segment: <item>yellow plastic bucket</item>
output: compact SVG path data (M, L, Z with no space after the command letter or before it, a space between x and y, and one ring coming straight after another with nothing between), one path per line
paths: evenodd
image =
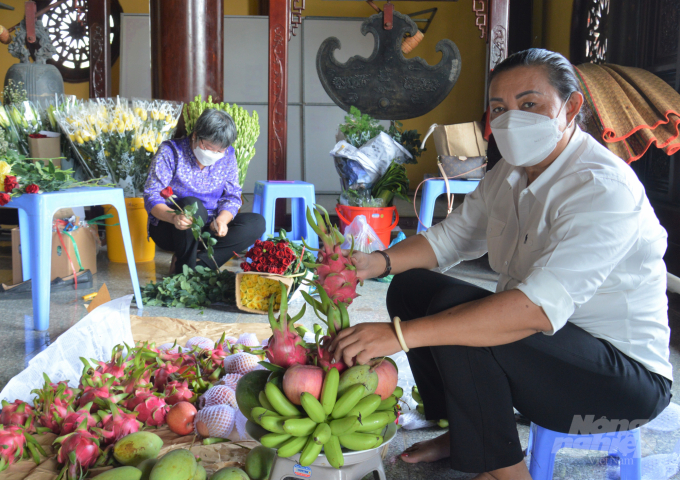
M144 198L125 198L126 209L135 262L140 263L153 261L155 256L155 243L149 238L147 238L147 228L148 214L144 207ZM121 230L119 224L119 218L116 209L109 205L105 205L105 212L113 215L113 217L105 220L108 256L110 262L119 263L127 263L127 258L123 242Z

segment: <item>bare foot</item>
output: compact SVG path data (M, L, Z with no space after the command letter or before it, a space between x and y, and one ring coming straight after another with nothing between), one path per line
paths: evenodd
M438 437L427 441L417 443L405 450L400 456L401 460L407 463L432 462L450 457L450 437L448 432Z

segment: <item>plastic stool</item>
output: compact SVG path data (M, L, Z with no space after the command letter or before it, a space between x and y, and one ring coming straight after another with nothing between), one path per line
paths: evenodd
M271 480L280 480L306 478L329 480L360 480L370 473L381 480L386 480L386 476L381 456L379 450L366 459L362 459L359 463L348 464L352 457L345 458L345 465L339 470L332 467L322 453L310 467L303 467L298 464L300 453L290 458L281 458L276 455L269 478Z
M532 423L530 433L528 450L531 454L530 467L530 474L533 480L552 480L556 453L563 448L570 448L605 451L612 457L618 457L620 466L620 480L641 480L641 453L640 432L639 428L634 430L588 435L576 435L561 433L549 430Z
M303 237L305 241L310 247L318 248L318 237L308 224L306 218L306 207L312 208L315 203L315 192L314 185L306 182L298 181L259 181L255 182L253 212L261 214L266 220L266 230L261 239L266 240L269 235L274 235L275 211L276 200L280 198L291 198L292 231L288 238L294 241L301 241Z
M424 182L419 215L420 219L417 228L418 233L427 229L432 226L435 202L439 196L446 193L446 186L443 179L432 179ZM448 180L449 184L450 193L455 194L466 194L474 191L479 183L479 180L457 180Z
M23 280L32 279L32 297L34 324L34 330L43 331L49 328L51 258L53 214L60 208L67 208L111 204L118 212L130 274L138 310L142 310L143 306L130 235L123 193L123 188L79 187L63 191L40 194L25 194L13 199L7 204L7 208L17 208L19 215Z

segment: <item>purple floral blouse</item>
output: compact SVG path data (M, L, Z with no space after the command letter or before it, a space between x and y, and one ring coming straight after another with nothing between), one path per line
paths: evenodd
M173 188L173 193L179 198L193 196L201 200L208 211L209 218L207 223L211 222L218 213L226 209L235 217L241 205L241 189L238 179L238 167L233 147L227 149L224 157L211 166L205 167L201 170L191 148L191 138L183 138L162 143L151 163L144 193L145 207L149 215L149 224L158 225L159 220L150 214L152 209L155 205L167 203L160 195L161 190L169 186Z

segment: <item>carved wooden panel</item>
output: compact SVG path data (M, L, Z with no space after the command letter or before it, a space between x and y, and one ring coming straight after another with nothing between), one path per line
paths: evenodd
M268 180L282 180L286 178L287 131L288 77L288 41L291 34L291 0L270 0L269 7L269 116L268 137Z

